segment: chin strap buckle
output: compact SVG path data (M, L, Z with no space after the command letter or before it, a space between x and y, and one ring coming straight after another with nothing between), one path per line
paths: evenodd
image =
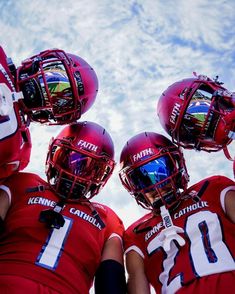
M54 228L59 229L64 226L65 221L63 216L61 213L63 209L65 206L64 201L61 201L57 203L53 209L44 210L40 212L39 219L40 222L45 223L50 228Z
M162 230L159 235L159 238L165 251L168 252L170 251L171 247L171 243L172 241L176 241L181 247L185 245L185 241L184 238L179 235L180 233L184 233L184 230L180 227L173 225L173 223L169 212L166 208L165 206L161 206L160 211L161 211L161 215L163 222L164 227L165 225L165 229Z

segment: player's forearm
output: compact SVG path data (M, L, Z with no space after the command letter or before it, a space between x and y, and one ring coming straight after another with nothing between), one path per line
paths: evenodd
M0 185L0 217L2 221L4 220L8 210L10 206L10 197L11 199L10 190L8 188L2 185Z
M128 289L128 294L150 294L150 288L149 284L146 279L145 277L129 276L128 279L127 287Z

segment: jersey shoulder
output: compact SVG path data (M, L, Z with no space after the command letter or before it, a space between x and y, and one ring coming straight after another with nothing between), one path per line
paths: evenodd
M212 190L222 191L224 189L231 186L235 186L235 182L231 179L225 176L220 175L216 175L214 176L208 177L200 181L188 188L187 192L190 193L191 191L195 191L199 192L202 188L203 191Z
M28 192L33 192L31 191L36 190L49 185L41 178L37 175L32 173L22 172L18 172L10 176L4 181L0 184L10 189L12 196L16 195L18 198L18 195L24 195Z
M116 234L120 235L122 238L124 231L124 225L122 220L121 219L114 210L113 210L108 206L100 203L94 202L92 202L93 207L96 209L100 217L105 224L106 228L107 236L109 235Z
M8 177L4 182L3 180L3 184L10 185L8 184L18 183L22 185L23 184L28 184L33 183L38 184L47 185L47 184L41 177L36 174L28 172L18 172Z
M152 219L153 219L153 215L152 212L146 214L134 222L126 229L125 234L126 235L130 235L135 234L136 231L140 232L144 231L143 232L147 230L149 226Z

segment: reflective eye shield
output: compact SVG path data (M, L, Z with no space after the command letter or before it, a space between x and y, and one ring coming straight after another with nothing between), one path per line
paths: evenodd
M110 171L114 168L115 162L111 159L104 155L97 155L83 149L76 149L71 146L69 142L56 139L52 142L51 149L50 158L56 165L58 164L64 170L74 176L78 176L82 178L90 179L100 181L106 170L108 166Z
M128 172L128 178L131 185L137 190L141 190L146 189L155 185L159 183L159 187L167 183L164 181L170 176L173 174L174 170L174 166L169 156L165 155L157 158L138 167Z
M221 113L220 108L218 104L216 93L213 88L207 85L199 85L199 87L194 91L192 95L184 106L184 111L181 112L180 122L178 120L178 129L177 133L178 139L177 143L183 146L190 143L191 145L191 148L201 148L200 145L201 140L214 138L214 131L216 127L218 121L223 113ZM190 145L186 145L189 147Z
M19 80L19 84L23 91L26 99L24 99L26 107L31 111L39 111L47 109L52 112L53 116L59 119L65 115L75 115L77 119L80 117L81 105L79 98L80 89L83 84L81 80L78 76L78 72L71 72L69 65L64 61L52 57L47 59L39 60L37 68L37 72L30 73L28 68L29 74L26 70L22 69L22 75L20 72ZM69 117L65 118L69 120Z

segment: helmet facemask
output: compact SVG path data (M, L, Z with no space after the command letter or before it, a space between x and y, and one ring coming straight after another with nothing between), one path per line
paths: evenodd
M114 161L104 155L99 156L83 149L75 148L72 146L68 140L55 139L50 146L47 159L47 165L46 172L49 184L52 188L59 196L68 200L76 200L83 201L91 198L99 192L99 191L104 185L112 173L114 166Z
M176 125L172 134L173 140L176 143L185 148L203 150L210 152L219 150L223 148L223 146L229 144L231 141L228 136L231 126L226 123L226 118L234 109L235 102L229 97L223 94L229 95L227 91L218 90L216 91L207 83L200 83L196 82L196 90L194 85L192 88L183 90L184 102L178 117Z
M178 161L180 155L176 153L178 152L170 153L167 151L161 151L159 155L146 159L142 162L140 164L124 168L120 173L120 177L123 184L126 188L135 198L138 204L147 209L158 211L161 206L164 205L168 208L172 207L179 200L181 193L180 189L184 188L184 183L182 183L182 170L180 170L180 165Z
M42 123L55 124L64 124L80 118L81 114L81 106L79 100L79 96L82 86L82 82L81 77L78 71L71 71L72 66L72 62L66 54L60 50L55 50L52 55L46 51L39 55L41 56L26 61L18 70L18 85L24 96L22 103L31 120Z

